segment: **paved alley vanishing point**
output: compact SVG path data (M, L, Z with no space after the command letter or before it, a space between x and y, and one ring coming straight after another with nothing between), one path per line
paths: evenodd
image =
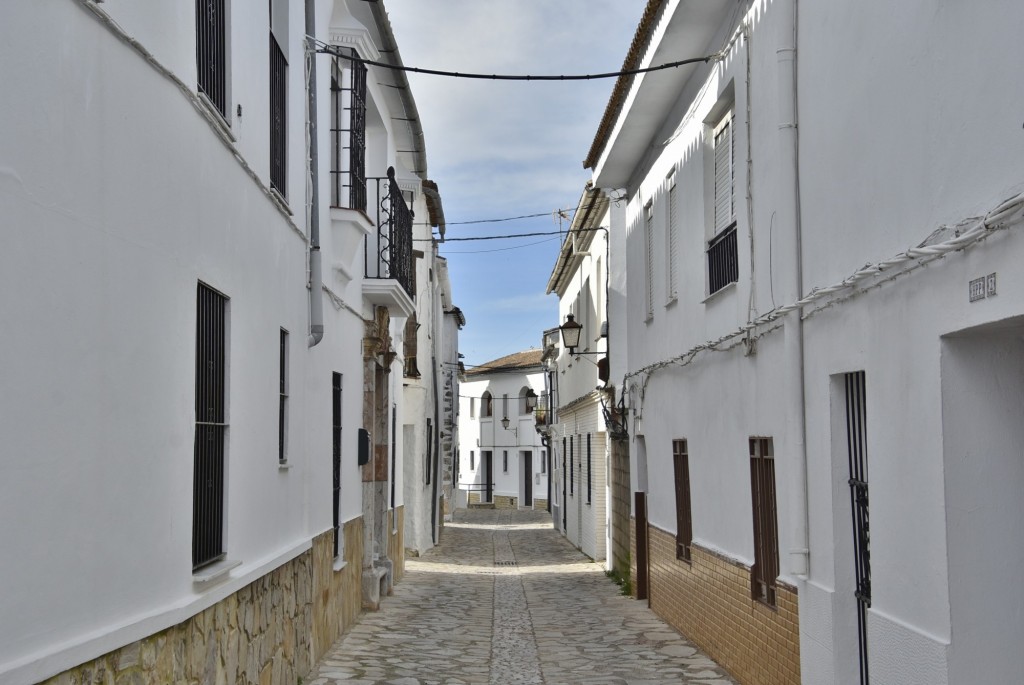
M645 603L622 596L600 567L579 553L550 527L548 515L542 511L458 510L455 522L446 524L440 545L419 559L407 559L405 577L378 612L364 614L356 625L331 649L307 681L308 685L383 683L406 685L437 683L498 684L585 683L627 685L671 683L726 685L733 683L724 671L649 610Z

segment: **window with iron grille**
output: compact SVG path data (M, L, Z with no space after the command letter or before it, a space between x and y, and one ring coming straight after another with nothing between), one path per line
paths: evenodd
M738 280L738 264L735 205L734 142L733 128L734 120L733 114L730 110L720 119L713 132L714 148L714 211L713 238L709 241L707 250L709 295Z
M574 478L575 472L574 449L574 438L570 436L569 441L569 460L570 458L568 480L569 478L570 495L574 495Z
M504 449L503 454L503 460L502 464L504 473L508 473L508 451Z
M649 202L644 209L644 221L645 257L645 274L646 288L645 295L646 317L647 321L653 318L654 284L653 268L654 258L654 217L653 202Z
M592 464L591 435L589 432L586 437L587 477L587 482L586 501L589 505L592 501Z
M687 441L683 439L677 439L672 442L673 450L677 528L676 537L676 558L687 562L691 562L692 528L689 467Z
M286 56L287 40L286 22L287 12L287 3L283 0L271 0L271 29L269 35L269 71L270 93L269 114L270 128L269 132L270 152L270 175L271 187L279 192L283 197L287 197L286 186L287 132L287 60Z
M428 486L431 484L432 468L433 427L432 419L428 418L426 424L426 438L425 461L425 482Z
M196 0L196 50L198 91L203 93L222 116L227 118L227 59L226 42L227 28L225 0Z
M284 329L280 329L279 346L279 463L287 463L287 457L288 391L288 332Z
M772 606L776 606L776 583L779 571L777 520L774 455L772 438L749 438L755 562L751 570L751 590L753 598L766 603Z
M227 307L228 298L200 282L197 289L196 367L196 419L194 457L192 562L194 571L223 557L225 442L227 426L226 403L227 389L226 385Z
M475 453L472 449L470 452L469 459L469 467L471 471L476 469L475 468Z
M332 66L331 91L331 154L332 206L365 211L367 207L367 187L365 165L367 92L366 87L367 68L360 62L339 57L334 59ZM353 49L350 53L353 58L356 54Z
M669 177L668 181L669 185L666 204L666 224L667 294L669 303L678 297L678 268L679 228L678 197L675 171Z
M340 505L341 483L341 456L342 434L342 374L335 372L332 375L332 455L333 489L332 500L334 540L334 557L338 558L341 548Z

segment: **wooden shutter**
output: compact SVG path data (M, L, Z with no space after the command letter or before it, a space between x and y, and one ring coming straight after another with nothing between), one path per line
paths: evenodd
M673 440L673 455L675 475L675 487L677 522L676 547L676 559L691 561L692 526L687 444L686 439Z

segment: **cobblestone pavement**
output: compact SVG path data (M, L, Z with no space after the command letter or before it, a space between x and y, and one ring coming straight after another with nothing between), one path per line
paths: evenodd
M354 627L333 646L305 683L311 685L387 683L393 685L548 685L578 683L602 685L733 685L734 681L719 667L647 608L646 603L621 596L618 587L604 575L602 566L584 557L551 527L549 515L542 511L458 510L455 522L446 523L441 544L422 557L406 559L406 576L377 613L364 613Z

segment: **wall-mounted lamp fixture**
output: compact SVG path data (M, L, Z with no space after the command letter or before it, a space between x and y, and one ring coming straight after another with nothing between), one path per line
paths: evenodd
M501 419L500 422L504 430L508 430L514 433L518 441L518 433L516 427L510 428L509 429L510 419L506 416Z

